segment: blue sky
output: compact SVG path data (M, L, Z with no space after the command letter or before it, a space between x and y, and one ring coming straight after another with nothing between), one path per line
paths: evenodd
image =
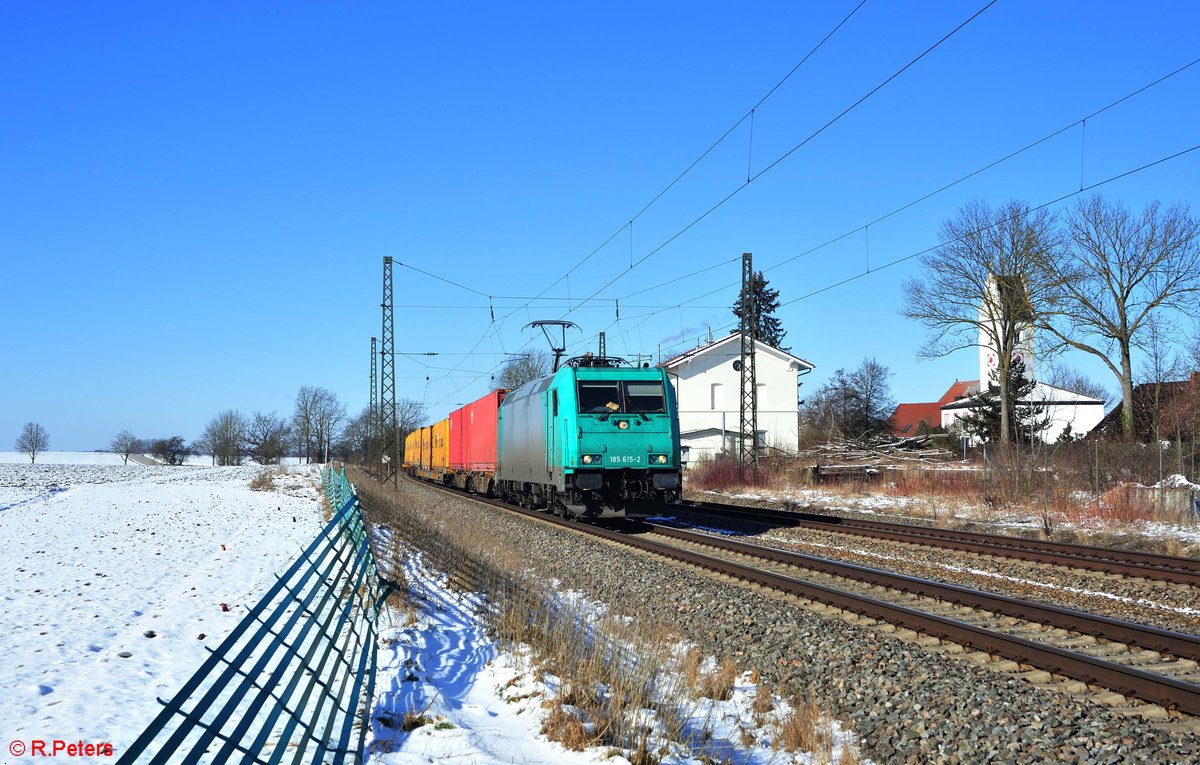
M937 243L937 227L971 198L1041 204L1200 143L1200 64L1013 159L864 230L864 225L1079 119L1200 57L1200 10L1193 3L998 2L866 101L764 173L760 172L987 4L980 2L912 4L870 0L763 104L731 134L652 206L642 208L750 110L858 3L259 4L8 3L0 9L0 298L8 326L0 335L0 449L9 447L24 421L39 421L57 449L102 448L117 431L195 437L221 408L289 412L300 385L327 386L356 412L367 402L369 339L380 334L381 260L386 254L414 268L396 267L397 351L448 355L397 359L398 395L425 401L434 416L483 394L504 353L546 344L523 327L529 320L565 317L581 325L571 351L587 350L604 329L610 351L632 356L682 347L731 323L741 253L749 250L786 303L781 316L793 351L817 365L805 389L872 356L891 368L897 400L933 400L955 379L977 376L972 350L934 361L917 360L924 330L899 315L901 281L921 271L917 259L875 270ZM1196 204L1199 150L1106 185L1099 192L1137 208L1154 199ZM1112 389L1109 373L1082 358L1067 360ZM677 234L741 185L735 196L682 234ZM873 273L811 297L804 296L868 270ZM846 233L835 245L795 257ZM644 291L709 266L709 271Z

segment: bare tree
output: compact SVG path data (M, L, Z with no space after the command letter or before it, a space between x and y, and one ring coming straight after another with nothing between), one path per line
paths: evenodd
M247 424L245 417L237 410L226 410L217 414L207 425L201 440L210 447L214 463L223 466L240 465L245 451Z
M337 441L336 452L341 459L351 459L365 464L366 458L372 451L372 445L377 442L379 430L371 427L373 413L371 407L366 407L356 416L349 418Z
M859 403L858 416L862 433L883 429L888 426L890 416L896 405L891 393L889 380L892 376L890 370L873 358L865 358L859 368L852 372L849 378L851 386Z
M514 390L531 381L547 375L551 365L549 355L543 351L531 351L510 359L505 363L495 381L496 387L510 390Z
M340 402L335 394L324 388L313 389L312 404L312 436L318 455L323 461L327 461L332 445L333 440L346 417L346 406Z
M1052 364L1048 366L1049 374L1043 376L1043 380L1048 382L1051 386L1103 401L1106 410L1115 404L1116 400L1108 389L1075 369L1056 364Z
M404 451L405 440L409 434L416 430L424 424L428 418L427 409L423 403L407 398L397 402L397 427L399 443L399 453L402 462L405 456Z
M143 447L141 440L127 430L123 430L114 437L110 443L110 451L123 457L123 464L127 465L130 455L141 451Z
M1191 369L1194 371L1200 371L1200 324L1198 324L1195 333L1188 351L1190 357Z
M37 454L49 448L49 436L44 427L37 423L27 422L15 442L16 451L30 455L31 464L35 463Z
M1126 439L1134 436L1133 366L1132 351L1143 339L1152 318L1167 311L1193 312L1200 294L1200 225L1180 204L1163 210L1157 202L1148 205L1138 217L1120 203L1106 203L1098 196L1080 202L1067 221L1070 243L1065 257L1047 257L1042 265L1057 284L1056 309L1044 326L1065 344L1100 358L1119 381L1123 403L1121 429Z
M1010 367L1018 350L1031 339L1031 333L1045 302L1054 294L1042 264L1053 259L1060 246L1051 215L1044 210L1032 211L1025 202L1011 201L995 209L980 201L966 204L954 219L944 222L939 235L942 245L921 260L925 270L920 277L907 280L903 286L905 303L902 314L925 325L931 334L921 353L924 357L940 357L963 348L987 345L997 352L997 379L1000 387L1002 443L1009 443L1012 398L1006 394Z
M367 428L372 413L368 407L346 424L341 436L340 453L353 458L380 457L386 445L391 424L386 414L377 411L375 427ZM426 409L423 403L406 398L396 401L396 426L401 458L403 458L403 447L405 438L424 423L427 418Z
M313 448L313 436L315 428L317 388L302 386L297 394L293 418L293 433L295 437L298 454L307 462L311 463Z
M278 464L287 451L291 435L291 427L287 420L274 412L267 414L255 411L246 427L245 436L246 452L251 459L260 464Z
M186 457L191 454L192 450L188 448L183 437L177 435L171 437L152 440L149 446L149 453L167 465L182 465Z
M864 359L858 369L848 373L843 369L836 370L832 379L808 397L801 411L801 426L810 436L831 440L836 436L856 438L869 433L886 429L895 404L891 396L889 379L892 375L888 368L872 358Z

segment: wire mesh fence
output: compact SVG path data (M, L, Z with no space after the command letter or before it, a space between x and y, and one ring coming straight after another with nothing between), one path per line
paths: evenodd
M324 478L325 496L335 511L329 523L175 695L169 700L158 699L164 708L120 758L117 765L138 763L194 765L200 763L362 763L367 729L365 707L372 695L376 666L376 621L393 585L380 576L371 553L356 492L342 471L326 468Z

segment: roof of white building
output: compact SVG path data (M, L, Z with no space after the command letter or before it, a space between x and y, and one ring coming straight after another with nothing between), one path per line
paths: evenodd
M1094 405L1103 406L1105 401L1044 383L1037 382L1030 396L1021 400L1022 404L1050 404L1064 406ZM970 397L957 400L943 405L942 410L970 409L978 405L981 393Z
M658 366L670 369L688 365L697 358L718 353L727 354L731 359L740 356L740 332L735 332L725 337L695 348L662 362ZM789 364L794 364L797 370L805 371L814 369L815 365L790 353L756 340L755 345L756 353L763 352Z

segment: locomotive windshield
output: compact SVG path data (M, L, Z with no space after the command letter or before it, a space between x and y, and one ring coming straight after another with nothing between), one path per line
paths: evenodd
M662 382L656 381L635 381L579 380L578 387L579 412L601 414L610 413L665 413L665 405Z
M625 403L625 411L631 413L665 413L665 407L662 382L656 381L650 381L642 382L628 381L624 383Z

